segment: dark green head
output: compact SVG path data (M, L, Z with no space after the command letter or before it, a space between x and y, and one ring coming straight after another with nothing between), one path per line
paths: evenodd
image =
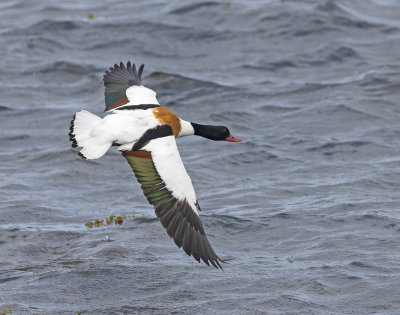
M196 135L201 136L211 140L220 141L240 142L243 140L239 138L234 138L231 134L228 128L224 126L202 125L201 124L191 123L193 127L195 136Z

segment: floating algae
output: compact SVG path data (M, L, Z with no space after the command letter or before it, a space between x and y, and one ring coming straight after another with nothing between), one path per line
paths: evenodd
M121 216L109 215L111 216L104 218L106 219L97 219L94 221L90 221L84 224L89 228L97 227L101 226L113 224L119 224L119 225L123 224L124 220L128 219L132 220L135 219L136 216L135 215L131 215Z
M94 223L95 226L98 227L103 225L103 220L95 220Z

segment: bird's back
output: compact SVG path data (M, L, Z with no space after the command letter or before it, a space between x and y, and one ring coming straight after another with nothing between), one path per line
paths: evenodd
M93 136L101 136L105 138L109 141L115 142L121 145L131 144L132 145L126 149L130 150L135 141L137 141L147 130L155 127L160 124L155 118L151 109L142 110L141 108L136 110L117 110L103 118L103 122L93 129Z

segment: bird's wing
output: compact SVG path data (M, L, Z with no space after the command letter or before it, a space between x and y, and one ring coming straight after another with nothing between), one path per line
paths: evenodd
M212 248L206 236L198 212L199 208L193 186L190 178L185 169L179 154L174 137L171 130L170 135L151 140L149 143L142 147L142 150L122 152L135 174L149 203L153 205L157 216L166 230L169 236L174 239L177 246L183 248L187 255L191 255L198 261L202 260L208 265L212 264L216 268L222 268L220 264L222 261L216 254Z
M156 94L154 91L143 86L141 82L141 78L143 71L144 65L142 64L137 72L135 64L128 61L126 66L121 61L120 65L116 64L104 73L103 79L105 90L105 101L106 107L105 111L107 111L118 108L125 105L131 105L135 106L140 105L158 105L158 102L156 98Z

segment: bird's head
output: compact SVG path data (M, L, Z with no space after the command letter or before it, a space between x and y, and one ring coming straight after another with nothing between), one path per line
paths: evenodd
M240 142L242 141L242 139L233 137L231 133L227 127L223 126L204 125L193 123L191 123L193 127L195 136L196 135L201 136L211 140L219 141Z

